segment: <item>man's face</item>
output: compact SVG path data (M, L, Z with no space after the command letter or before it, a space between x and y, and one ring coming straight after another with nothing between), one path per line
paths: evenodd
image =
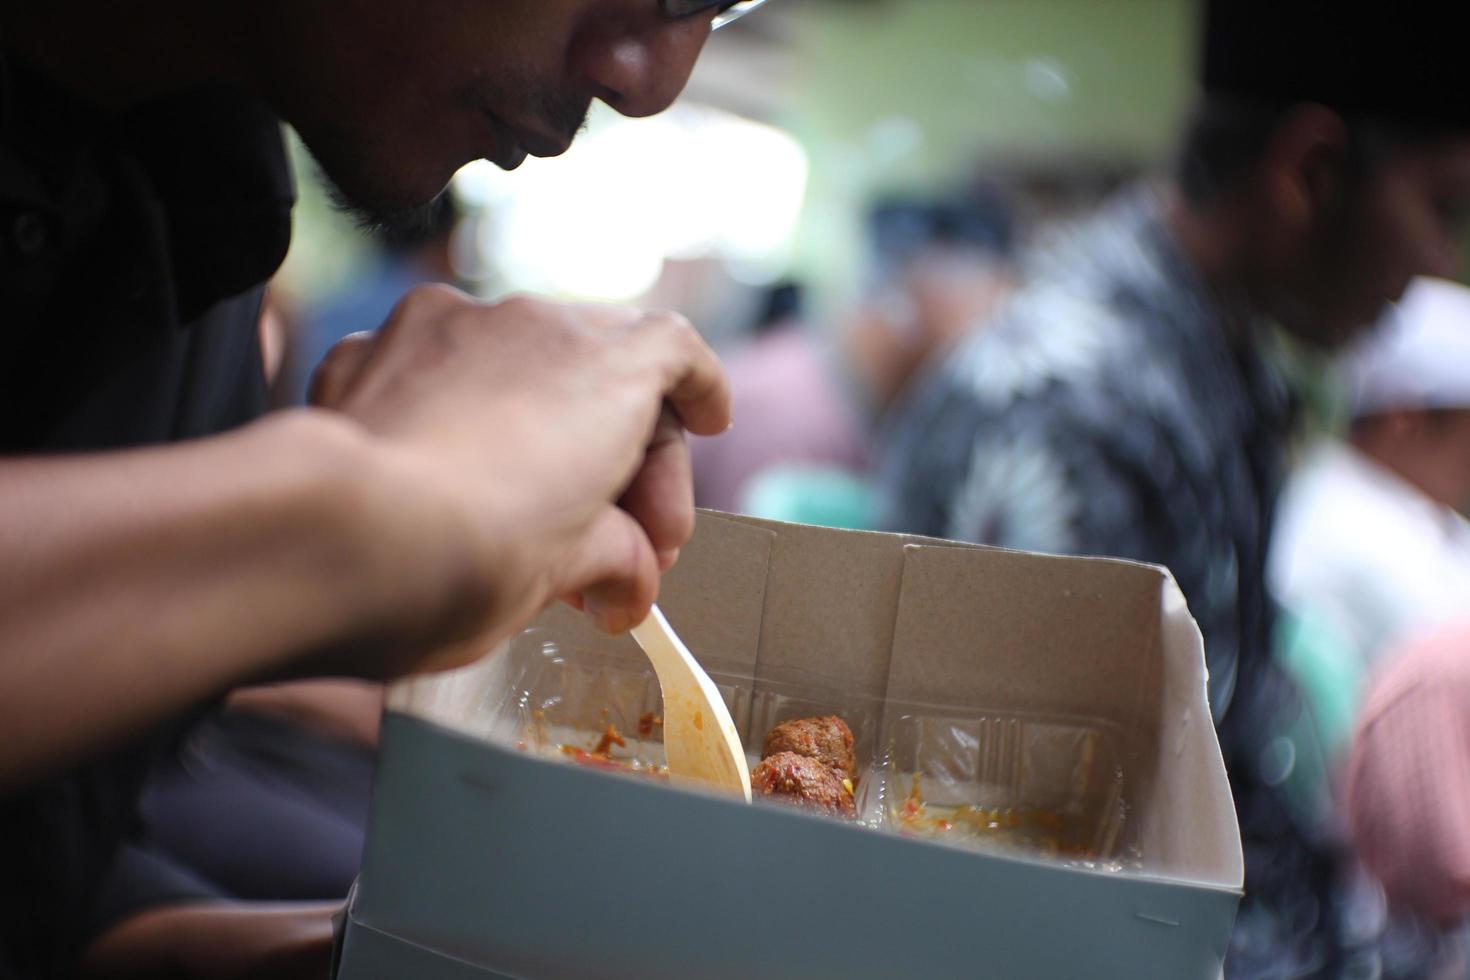
M1445 485L1444 502L1470 516L1470 409L1459 409L1440 413L1433 423L1433 436L1435 443L1434 463L1440 467L1440 475Z
M1470 137L1466 136L1397 152L1360 178L1344 180L1330 202L1319 209L1305 235L1296 261L1283 271L1277 314L1291 332L1318 346L1336 348L1376 322L1388 304L1399 299L1415 276L1455 278L1462 272L1462 247L1470 231Z
M275 107L296 128L325 171L353 204L381 217L406 212L434 198L460 166L482 157L511 170L528 155L555 156L567 148L595 97L630 117L664 110L682 90L710 30L714 11L676 19L664 14L657 0L294 0L269 19L276 31L262 41L269 55L263 83Z
M1400 408L1386 411L1355 424L1351 439L1356 447L1403 478L1430 499L1470 516L1470 408Z

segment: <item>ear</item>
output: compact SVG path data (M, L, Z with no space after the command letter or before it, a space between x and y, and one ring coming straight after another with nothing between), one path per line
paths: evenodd
M1264 187L1273 212L1285 226L1294 230L1305 230L1322 214L1335 206L1342 192L1348 137L1347 125L1337 113L1318 104L1301 104L1288 111L1270 135L1263 158Z

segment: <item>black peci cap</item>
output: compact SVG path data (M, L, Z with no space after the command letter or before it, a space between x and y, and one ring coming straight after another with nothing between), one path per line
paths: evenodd
M1464 32L1452 28L1454 4L1417 0L1384 3L1377 0L1205 0L1203 79L1206 92L1281 103L1317 102L1348 116L1441 127L1470 129L1470 72Z

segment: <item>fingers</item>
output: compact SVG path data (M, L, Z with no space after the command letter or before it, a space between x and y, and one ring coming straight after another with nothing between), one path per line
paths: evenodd
M644 315L632 328L633 342L642 349L637 354L658 366L661 374L665 404L645 452L644 460L618 504L641 525L655 552L660 570L670 569L694 527L692 465L683 429L703 435L716 435L729 428L731 411L729 382L718 359L683 317L669 313L653 313Z
M646 617L657 595L659 580L659 568L652 546L640 525L626 511L609 505L597 518L570 565L568 581L559 591L580 597L582 610L601 628L614 633L626 631Z
M633 328L634 342L640 356L660 370L664 397L688 431L702 435L717 435L728 429L731 421L731 410L729 382L719 360L685 318L674 313L648 313Z
M308 400L310 404L329 408L338 406L354 384L375 347L376 339L373 333L365 331L349 335L332 347L313 373L308 390Z
M637 521L652 545L661 571L666 571L674 562L680 549L693 531L694 514L691 459L681 423L667 406L661 414L646 452L643 464L619 502L619 506Z

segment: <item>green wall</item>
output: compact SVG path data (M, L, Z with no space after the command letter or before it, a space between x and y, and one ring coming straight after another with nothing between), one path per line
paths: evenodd
M794 101L778 122L790 128L808 148L812 166L808 199L797 251L797 271L824 287L850 285L861 250L861 208L875 190L937 188L974 172L980 160L1051 159L1072 156L1147 162L1168 149L1176 123L1192 97L1196 6L1193 0L777 0L791 4L800 69Z

